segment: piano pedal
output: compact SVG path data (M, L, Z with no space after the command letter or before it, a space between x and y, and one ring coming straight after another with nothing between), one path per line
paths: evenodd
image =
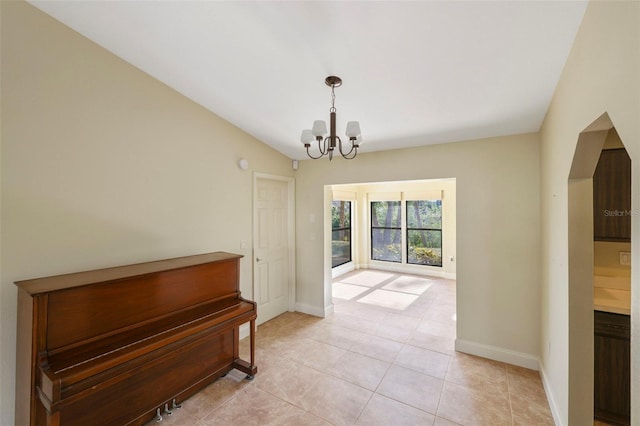
M155 418L157 423L162 422L163 420L163 418L160 412L160 408L157 408L156 415L156 417Z
M169 409L168 403L165 403L164 406L164 415L169 416L170 416L174 413Z
M171 409L174 410L182 408L182 406L181 404L177 404L175 397L172 401Z
M245 378L250 381L252 381L253 380L255 376L253 375L247 375Z

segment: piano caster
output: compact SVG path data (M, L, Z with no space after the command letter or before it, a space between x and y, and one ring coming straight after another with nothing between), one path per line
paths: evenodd
M160 408L157 408L156 415L156 417L155 418L157 423L164 421L160 411Z
M182 406L181 404L177 404L175 397L172 401L171 410L174 410L182 408Z
M254 379L254 375L247 375L245 378L250 381L252 381Z

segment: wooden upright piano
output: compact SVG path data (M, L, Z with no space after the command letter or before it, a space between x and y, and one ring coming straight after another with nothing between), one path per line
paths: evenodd
M241 297L239 286L239 255L217 252L198 255L18 282L19 334L25 341L18 343L18 369L17 400L22 392L29 392L28 419L21 419L19 401L16 419L19 424L42 425L139 425L167 414L179 406L180 402L234 368L246 373L249 380L257 373L254 357L254 334L257 304ZM239 327L246 322L250 323L250 363L239 358ZM20 375L20 367L29 372ZM23 338L30 335L30 344Z

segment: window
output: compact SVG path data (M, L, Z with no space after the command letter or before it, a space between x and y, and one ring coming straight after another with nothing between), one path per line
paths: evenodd
M406 201L406 208L407 226L406 231L407 253L407 263L412 264L435 266L442 266L442 204L441 200L422 200L418 201Z
M332 268L352 261L351 255L352 251L351 246L351 201L332 201Z
M402 237L401 220L401 201L373 201L371 204L371 259L394 262L402 262L402 248L401 241Z

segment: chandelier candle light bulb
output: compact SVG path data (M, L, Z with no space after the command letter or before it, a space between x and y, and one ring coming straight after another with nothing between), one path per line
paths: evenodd
M327 127L325 122L321 120L315 120L311 130L307 129L302 131L301 140L307 151L308 156L313 159L319 159L327 154L331 162L334 151L337 145L340 155L346 159L353 159L357 154L357 150L362 143L360 127L358 121L348 121L345 133L351 143L351 149L346 153L343 151L341 138L336 135L336 119L335 96L334 88L342 85L342 80L336 76L330 76L325 79L325 84L331 88L332 98L332 104L330 110L330 133L327 137ZM315 139L318 143L319 155L315 156L311 154L310 149L311 144Z

